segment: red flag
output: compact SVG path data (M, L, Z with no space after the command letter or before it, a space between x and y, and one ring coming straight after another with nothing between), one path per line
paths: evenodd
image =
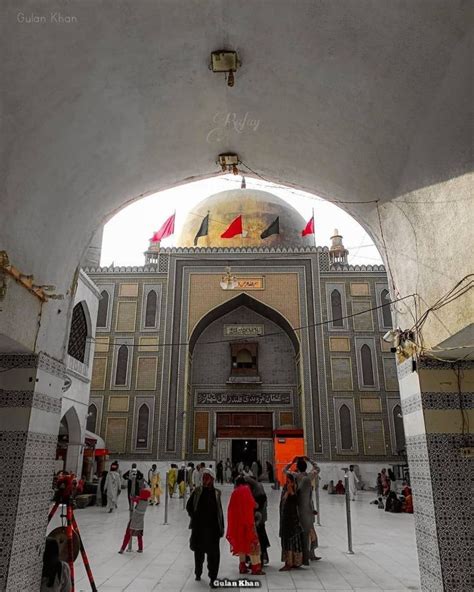
M235 236L243 233L242 222L242 216L240 215L233 220L224 233L221 234L221 238L232 238Z
M169 217L158 231L154 233L151 239L152 242L158 242L163 239L168 237L174 233L175 213Z
M301 232L302 236L305 236L310 234L314 234L314 217L313 215L307 223L305 227Z

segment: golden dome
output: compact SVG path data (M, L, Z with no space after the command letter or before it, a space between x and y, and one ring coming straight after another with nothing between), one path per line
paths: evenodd
M314 244L314 240L312 236L301 237L301 232L307 223L295 209L282 199L268 192L252 189L232 189L215 194L200 202L187 216L177 241L177 247L193 247L195 237L205 216L209 213L209 235L198 239L196 247L217 247L221 248L252 247L299 247L310 246ZM229 239L221 238L222 234L233 220L242 214L244 236L239 235ZM261 234L274 220L279 215L279 227L280 233L264 239L259 238Z

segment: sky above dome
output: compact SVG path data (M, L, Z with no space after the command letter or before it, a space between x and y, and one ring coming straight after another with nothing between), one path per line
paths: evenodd
M101 266L107 266L112 263L123 266L136 265L144 265L144 252L148 246L150 237L175 210L176 212L176 223L174 235L162 241L161 246L166 247L177 246L181 229L188 215L197 204L211 195L226 190L240 188L241 176L224 175L183 185L145 197L124 208L105 225L102 245ZM343 236L345 248L349 249L349 263L354 264L378 264L382 263L379 253L369 236L359 223L337 206L320 197L301 191L274 184L258 179L246 177L247 188L258 189L269 192L283 199L298 211L308 221L314 207L315 229L315 238L317 246L329 246L331 237L336 227Z

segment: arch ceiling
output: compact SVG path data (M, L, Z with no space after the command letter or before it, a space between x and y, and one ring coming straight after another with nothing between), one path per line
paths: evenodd
M119 209L139 196L217 173L216 157L219 152L234 151L256 172L270 180L296 186L329 198L350 202L342 206L366 227L380 247L376 214L373 199L384 203L428 187L422 198L428 204L440 193L429 188L463 177L471 170L469 115L472 103L470 91L470 4L462 0L395 2L313 0L258 2L219 0L104 1L76 0L62 7L61 14L76 18L71 24L29 24L20 20L32 15L49 17L58 10L57 2L25 0L20 13L17 1L7 0L4 7L1 72L4 107L0 177L2 190L1 246L24 273L33 273L40 284L56 284L60 292L67 293L80 258L98 226ZM409 225L406 214L388 206L381 214L385 222L395 219L393 231L386 229L386 241L397 249L401 232L411 234L410 225L432 237L441 211L413 206ZM223 77L208 70L211 51L224 48L238 50L242 63L233 88L227 87ZM229 113L259 121L258 129L224 127L219 142L207 135ZM418 239L419 255L433 256L435 266L446 256L440 242L438 250ZM416 277L416 264L392 261L393 276ZM448 193L458 196L469 191L465 184L448 186ZM426 279L425 301L434 301L438 295ZM397 288L402 294L414 291L414 286L401 284ZM448 221L447 229L460 218L452 207L453 219ZM415 239L404 237L410 248ZM452 264L442 263L448 274Z
M250 309L273 322L285 331L293 346L296 356L299 352L300 346L298 338L294 330L284 316L276 310L244 293L242 293L216 307L207 313L195 326L189 340L189 350L192 355L195 346L200 336L203 332L210 324L239 307L244 306Z

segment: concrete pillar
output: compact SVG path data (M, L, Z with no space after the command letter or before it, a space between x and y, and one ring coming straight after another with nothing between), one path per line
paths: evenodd
M399 364L398 369L408 457L414 501L416 533L422 592L467 592L472 590L472 550L469 524L474 514L472 501L473 477L472 458L468 458L466 450L474 445L473 433L469 433L469 426L474 427L474 366L472 362L447 363L425 359L417 362L417 369L413 370L411 359Z
M61 408L61 389L64 383L64 365L45 354L12 354L0 353L0 519L1 529L0 552L0 591L5 592L15 592L39 589L47 518L51 497L55 453L57 442Z

